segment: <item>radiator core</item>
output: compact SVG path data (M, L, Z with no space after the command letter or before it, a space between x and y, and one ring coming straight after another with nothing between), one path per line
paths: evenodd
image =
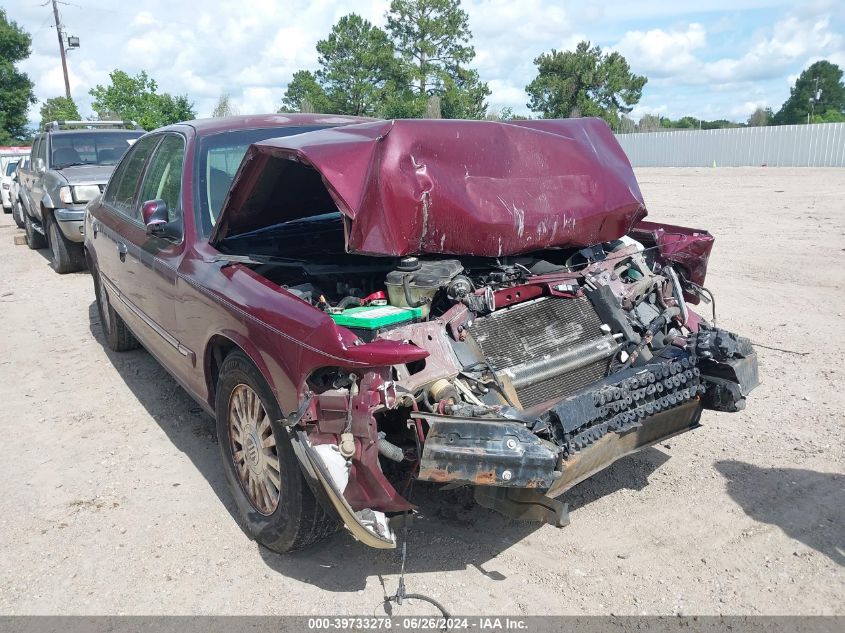
M613 337L601 331L601 321L588 298L545 297L496 311L489 315L477 319L470 331L494 371L505 373L512 379L521 403L526 408L545 401L563 398L606 376L611 357L618 347Z

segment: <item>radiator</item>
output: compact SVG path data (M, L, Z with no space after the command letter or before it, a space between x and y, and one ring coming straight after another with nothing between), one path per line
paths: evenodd
M606 376L611 358L619 346L612 336L601 331L602 323L589 300L585 297L575 298L545 297L500 310L476 320L471 332L494 371L505 374L511 379L521 403L526 408L545 401L563 398Z

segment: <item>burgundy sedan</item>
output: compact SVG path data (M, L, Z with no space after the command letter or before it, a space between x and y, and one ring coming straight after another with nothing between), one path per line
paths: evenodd
M309 545L343 525L360 541L374 547L396 547L392 518L416 510L408 495L413 480L474 488L477 503L517 518L566 525L566 505L554 497L624 455L698 426L703 410L738 411L758 381L756 355L747 340L713 326L692 307L711 296L703 284L713 239L707 231L645 222L646 209L630 164L606 124L596 119L532 121L382 121L330 115L237 116L175 125L146 134L124 155L102 195L87 206L85 246L106 342L117 352L143 345L215 419L224 468L246 532L271 549L285 552Z

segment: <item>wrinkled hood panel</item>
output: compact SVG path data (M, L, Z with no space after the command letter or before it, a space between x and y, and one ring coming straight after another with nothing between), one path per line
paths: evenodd
M576 247L611 241L624 235L647 214L631 165L607 125L598 118L508 122L429 120L382 121L339 127L265 141L251 146L234 181L211 238L212 242L294 218L249 204L262 172L274 158L299 161L316 168L339 210L347 217L347 247L350 252L397 256L413 254L511 255L549 247Z

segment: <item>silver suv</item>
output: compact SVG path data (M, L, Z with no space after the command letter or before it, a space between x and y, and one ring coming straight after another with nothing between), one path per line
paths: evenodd
M49 246L54 270L61 274L85 268L82 246L85 205L103 190L114 168L128 147L145 132L135 124L118 121L56 121L46 125L43 131L34 140L29 163L19 174L19 195L28 246L33 249Z

